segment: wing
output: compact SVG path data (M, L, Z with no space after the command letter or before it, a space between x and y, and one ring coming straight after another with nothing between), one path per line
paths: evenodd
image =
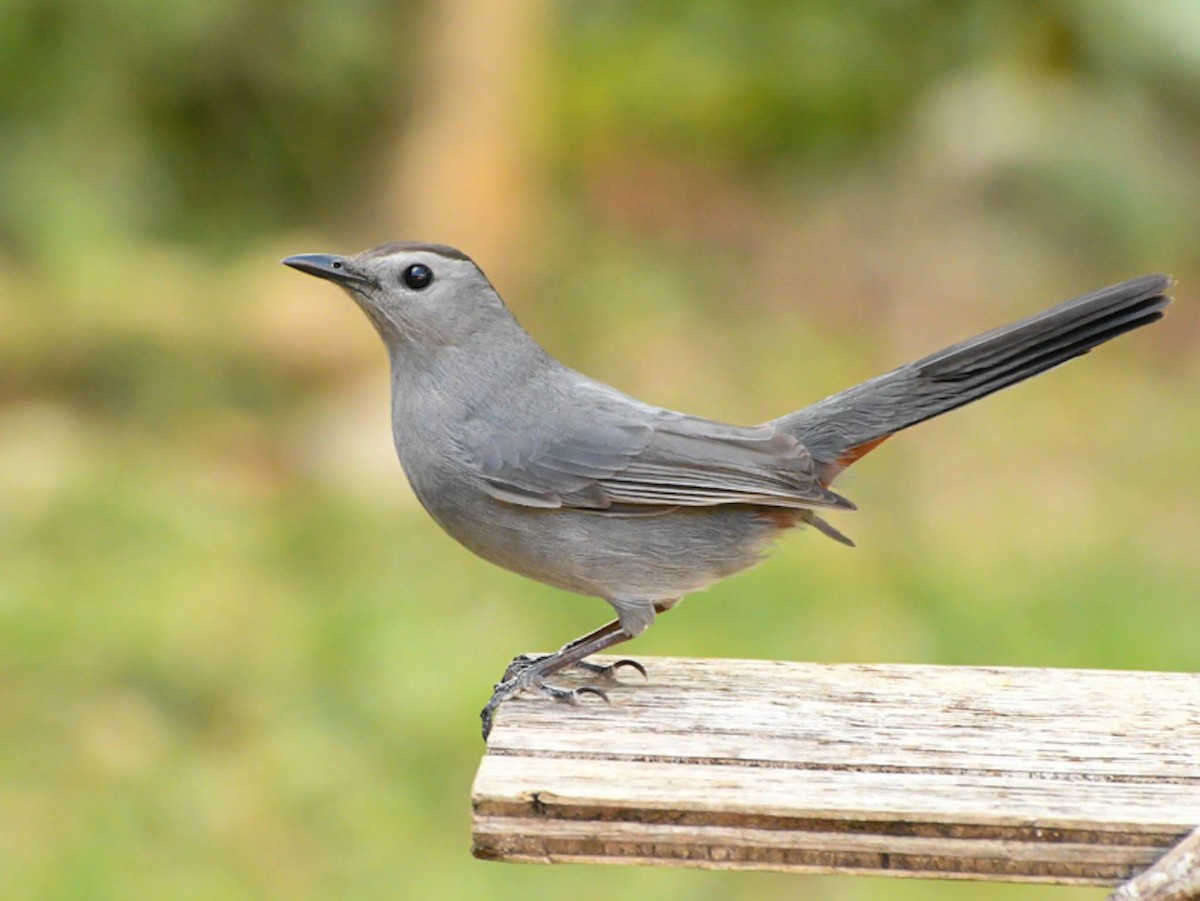
M480 418L472 419L464 433L463 448L495 498L527 507L567 508L624 515L650 514L677 507L747 504L800 509L827 507L853 509L853 504L819 484L809 452L793 437L770 425L744 428L628 403L593 403L579 413L543 417L557 425L553 430L537 423L520 430L496 428Z

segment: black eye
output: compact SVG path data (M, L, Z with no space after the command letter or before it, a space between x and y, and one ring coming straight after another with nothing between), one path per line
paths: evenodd
M406 268L402 275L402 279L405 285L411 289L416 290L422 290L429 286L433 280L433 274L431 269L426 265L419 263L415 263Z

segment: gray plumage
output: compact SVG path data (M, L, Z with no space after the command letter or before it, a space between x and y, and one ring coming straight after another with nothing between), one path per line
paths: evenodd
M523 688L533 687L572 702L579 694L543 685L542 677L640 632L681 597L757 562L779 533L807 523L849 544L817 511L853 509L853 504L829 488L839 472L893 433L1028 378L1161 317L1169 278L1155 275L1134 279L1064 303L1011 325L987 332L768 423L749 427L733 426L646 405L557 362L522 329L478 267L464 253L441 245L392 242L350 258L315 253L286 259L285 264L340 284L367 314L385 342L391 363L394 438L398 455L418 498L435 520L467 548L501 566L566 590L603 597L617 610L618 621L542 660L512 669L484 711L485 735L498 702Z
M834 467L839 456L852 449L951 410L1066 362L1117 336L1160 319L1169 299L1163 295L1171 280L1164 275L1146 275L1075 298L1007 326L991 330L775 420L774 425L800 438L822 465Z

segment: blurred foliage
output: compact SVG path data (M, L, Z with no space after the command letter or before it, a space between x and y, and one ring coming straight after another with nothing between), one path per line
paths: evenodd
M331 216L370 195L370 186L339 174L360 171L380 155L408 100L397 89L410 56L402 51L414 4L371 0L192 4L151 0L107 0L85 4L53 0L8 0L0 16L0 138L0 232L6 245L47 259L114 228L127 233L196 239L225 251L263 228L278 228L302 214L323 210Z
M1057 2L961 3L927 0L902 4L881 0L849 6L830 0L799 4L770 0L733 4L712 0L680 1L651 5L570 3L564 57L571 99L562 119L571 126L573 158L584 158L620 142L665 142L691 146L697 154L752 169L788 167L818 159L844 166L843 153L875 152L895 131L904 129L930 87L965 70L990 66L1017 67L1028 77L1048 81L1077 79L1116 93L1141 92L1195 126L1200 97L1175 88L1196 83L1195 49L1182 40L1163 40L1177 26L1184 35L1197 26L1197 11L1187 2L1165 3L1150 11L1119 3L1061 0Z
M10 0L0 7L0 530L0 892L6 898L246 897L733 898L1086 898L1101 892L611 868L498 867L468 858L468 790L479 751L475 715L508 657L594 628L606 608L500 572L452 545L414 505L390 452L383 356L363 319L331 289L276 266L284 252L349 248L398 216L421 238L422 216L395 187L397 167L473 184L457 158L412 160L412 138L444 103L487 113L509 65L538 69L522 195L538 199L517 242L537 258L499 286L534 333L569 362L650 400L740 421L763 419L980 329L1139 269L1170 268L1181 280L1167 324L889 444L843 482L864 511L839 524L860 542L853 553L809 535L783 542L773 562L692 599L634 646L633 654L1193 669L1200 654L1196 603L1197 334L1194 284L1200 276L1200 8L1189 0L1012 2L512 2L541 51L515 59L505 46L460 47L472 94L446 97L436 54L459 37L438 5L370 0L184 4L153 0ZM484 191L458 217L505 224ZM471 120L437 147L499 139Z
M982 15L977 5L871 3L853 10L835 2L792 4L770 1L745 4L676 2L652 5L571 3L564 58L569 100L562 119L570 141L570 160L586 160L632 146L672 145L687 149L693 157L754 171L762 167L794 170L798 164L843 164L843 154L870 152L878 140L901 126L930 82L969 58L970 25ZM998 7L997 26L1008 25L1010 7Z
M903 143L925 129L944 142L938 165L973 171L993 200L1027 222L1070 214L1070 228L1108 244L1113 251L1164 247L1196 259L1196 245L1182 230L1181 206L1190 213L1200 201L1194 146L1200 123L1200 75L1194 46L1178 37L1200 32L1200 14L1185 0L1148 7L1109 2L946 3L939 0L899 4L886 0L849 6L832 0L795 4L766 0L740 4L705 0L656 5L571 3L558 78L564 86L560 124L564 166L585 170L637 152L671 156L673 164L711 167L773 187L782 183L820 184L858 165L911 165Z
M377 0L183 4L153 0L109 0L83 5L52 0L10 0L0 18L0 150L0 235L11 250L52 260L54 252L111 232L196 239L223 251L254 234L299 220L346 221L374 194L368 180L353 175L378 164L412 104L412 64L426 42L418 4ZM1183 0L1142 7L1114 2L896 3L885 0L850 7L832 0L804 3L703 1L653 4L565 2L558 10L554 162L574 169L642 149L754 174L819 180L857 155L889 155L932 91L970 71L1009 70L1045 89L1069 84L1101 103L1145 101L1148 116L1169 116L1189 138L1200 125L1200 95L1194 47L1179 38L1197 28L1195 7ZM1061 184L1102 175L1093 193L1104 194L1120 179L1076 166L1093 137L1084 131L1072 142L1049 136L1060 160L1040 159L1040 174Z

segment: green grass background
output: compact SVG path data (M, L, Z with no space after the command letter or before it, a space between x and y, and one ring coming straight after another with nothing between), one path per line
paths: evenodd
M767 564L691 598L630 647L631 654L1192 670L1200 659L1197 299L1200 196L1197 22L1184 3L1135 14L1104 2L964 8L761 4L536 5L542 67L539 94L524 99L536 139L516 195L537 200L518 232L495 234L504 216L482 201L441 233L398 193L374 193L429 112L418 102L439 67L398 51L449 38L433 4L259 4L194 9L111 1L90 7L15 3L0 16L4 56L0 189L0 893L6 898L1101 898L1099 890L597 867L502 866L469 857L469 788L481 751L476 714L512 654L555 647L606 619L606 605L533 584L475 559L438 531L413 500L391 455L383 353L365 320L339 292L277 266L292 251L345 251L399 236L468 243L528 328L562 359L649 401L738 422L761 421L973 333L1109 281L1164 267L1180 278L1169 320L1044 377L892 440L838 483L861 508L836 522L860 544L852 551L809 533L790 536Z

